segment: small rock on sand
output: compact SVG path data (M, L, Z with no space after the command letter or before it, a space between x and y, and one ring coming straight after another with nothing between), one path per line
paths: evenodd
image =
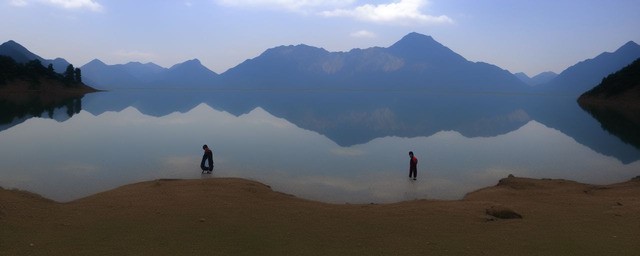
M490 208L486 209L486 214L501 219L522 219L522 215L508 208L501 206L491 206Z

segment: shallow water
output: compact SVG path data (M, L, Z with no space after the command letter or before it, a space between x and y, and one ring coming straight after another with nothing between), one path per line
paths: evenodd
M41 110L23 111L13 117L5 110L2 120L12 120L0 125L0 186L28 190L59 201L69 201L133 182L162 178L241 177L266 183L276 190L304 198L335 203L378 203L417 199L458 199L473 190L492 185L509 174L538 178L561 178L596 184L604 184L625 181L640 174L640 150L601 128L600 124L569 98L542 96L477 94L461 95L400 91L365 92L361 91L246 91L121 91L90 94L76 101L34 116ZM203 144L208 144L214 151L215 170L213 175L202 175L199 168ZM419 160L417 181L408 180L408 151L414 151Z

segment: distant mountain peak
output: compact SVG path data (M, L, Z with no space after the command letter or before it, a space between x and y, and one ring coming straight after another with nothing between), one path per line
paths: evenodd
M196 58L194 59L188 60L184 62L177 64L176 64L169 69L192 67L199 67L203 66L200 61L200 60Z
M84 65L94 65L107 66L107 64L106 64L97 58L92 60L86 64Z
M197 64L201 64L200 60L196 58L189 60L183 63Z
M214 72L209 69L202 64L199 59L195 58L195 59L188 60L182 63L176 64L169 68L170 71L176 71L183 72L181 71L192 72L199 72L206 73L207 75L214 74L212 75L216 75L218 74Z
M415 32L411 32L403 37L401 40L424 40L435 41L431 36L422 34Z
M640 46L633 41L629 41L619 48L614 52L604 52L593 58L582 61L562 71L558 76L542 87L544 89L548 91L555 92L570 93L577 96L597 85L605 77L614 72L615 72L628 65L638 58L640 58Z
M530 78L528 83L533 86L544 84L550 81L559 75L554 72L550 71L544 71L546 72L542 72Z
M292 45L284 46L284 45L268 49L263 54L269 55L270 54L282 54L286 55L291 54L297 54L303 52L309 52L320 53L325 54L323 53L328 53L325 49L304 44L300 44L296 45Z
M282 45L271 49L285 49L289 48L298 49L320 49L320 48L312 46L305 44L299 44L295 45Z
M622 46L616 50L616 52L621 51L635 51L639 49L640 47L640 45L639 45L633 41L629 41Z
M527 82L527 80L531 79L526 73L522 72L518 72L513 74L524 82Z
M465 58L438 42L430 36L425 35L413 32L408 34L388 48L393 53L400 57L410 60L428 61L433 62L462 63L467 61Z
M44 60L44 59L33 53L28 50L27 48L12 40L10 40L0 45L0 55L7 55L13 58L18 62L23 63L30 61L34 59Z
M150 70L154 72L159 72L163 70L164 70L164 68L152 62L142 63L143 62L133 61L122 65L122 66L136 69L136 72L141 72L140 68L141 69L145 69L148 71Z
M4 47L8 47L17 50L24 51L28 51L28 49L20 44L13 40L9 40L1 45L0 46Z
M445 47L435 40L430 36L421 34L419 33L413 32L406 35L397 42L393 44L390 48L406 48L404 47L413 48L420 48L436 46L441 47Z
M321 57L329 54L329 52L322 48L315 47L304 44L300 44L296 45L292 45L284 46L284 45L268 49L255 59L260 59L264 60L267 59L271 60L276 59L286 59L286 60L298 63L304 63L311 60L316 60Z

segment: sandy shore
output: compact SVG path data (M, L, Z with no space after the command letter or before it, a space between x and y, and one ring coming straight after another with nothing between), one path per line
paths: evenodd
M246 180L229 178L193 180L159 180L132 184L67 203L58 203L28 192L0 189L0 255L638 255L640 251L640 179L604 186L589 185L563 180L540 180L510 177L500 180L497 185L470 193L462 200L452 201L419 200L389 204L373 205L329 204L305 200L274 191L264 184Z

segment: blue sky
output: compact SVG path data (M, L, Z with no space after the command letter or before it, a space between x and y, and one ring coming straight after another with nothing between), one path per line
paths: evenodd
M130 61L153 62L165 67L196 58L213 71L221 73L247 59L256 57L266 49L282 45L306 44L332 51L347 51L354 48L387 47L411 32L426 34L471 61L482 61L497 65L512 72L524 72L532 76L544 71L559 72L576 63L606 51L614 51L628 41L640 42L640 1L634 0L388 0L373 1L339 0L143 0L5 0L0 3L0 42L14 40L46 59L62 57L79 67L96 58L110 64L122 64Z

